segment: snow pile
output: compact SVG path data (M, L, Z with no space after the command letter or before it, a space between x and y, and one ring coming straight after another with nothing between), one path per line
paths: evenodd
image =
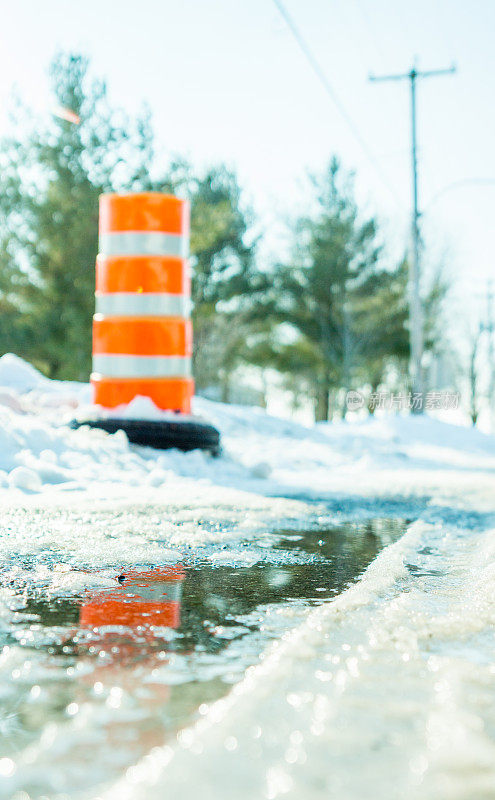
M82 405L75 416L79 421L99 419L119 419L132 420L136 419L154 421L177 421L177 413L172 411L165 411L158 408L149 397L137 396L128 404L124 404L111 409L93 405ZM180 419L193 419L190 416L183 414Z
M225 405L198 398L194 402L194 413L213 423L221 431L224 456L216 460L199 451L184 454L176 451L161 452L130 446L124 433L109 434L87 428L71 431L67 424L76 416L125 416L129 418L174 419L176 415L160 411L146 398L137 398L126 408L121 407L111 412L90 405L90 388L87 384L48 380L30 365L10 353L0 358L0 489L18 490L28 493L72 490L108 494L109 486L122 493L137 492L140 488L157 489L180 479L190 479L265 494L313 494L317 496L339 491L357 482L362 492L376 492L380 474L384 485L391 480L398 486L414 483L413 473L447 473L455 469L463 470L468 476L478 470L495 469L495 439L480 432L445 424L431 418L393 417L310 427L270 416L258 408Z
M0 358L0 386L4 387L8 387L20 393L24 393L40 387L44 385L49 385L50 381L42 376L35 368L15 355L8 352Z

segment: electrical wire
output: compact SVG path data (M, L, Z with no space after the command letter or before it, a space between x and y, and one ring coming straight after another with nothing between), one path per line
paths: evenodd
M294 21L281 0L273 0L273 2L283 18L302 52L313 71L325 90L326 93L345 121L371 164L383 183L392 195L398 204L400 204L397 194L383 173L377 161L357 127L344 106L323 70L319 62L300 32Z

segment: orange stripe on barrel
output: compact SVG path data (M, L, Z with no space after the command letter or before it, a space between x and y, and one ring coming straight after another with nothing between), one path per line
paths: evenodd
M97 258L96 267L96 291L104 293L129 292L157 293L161 292L190 295L190 278L187 260L177 257L149 256L107 256L99 254Z
M99 228L100 233L121 232L163 232L175 234L189 235L189 204L184 200L172 196L154 192L146 193L116 194L104 194L100 196Z
M158 408L165 410L178 410L189 415L191 411L191 402L194 391L194 381L189 378L158 378L154 379L110 378L94 374L91 377L94 396L93 400L95 404L110 408L114 408L120 405L130 403L136 396L142 396L150 398Z
M105 317L96 313L93 322L93 353L97 354L159 356L192 356L192 326L190 320L172 317L148 317L144 318L126 317Z

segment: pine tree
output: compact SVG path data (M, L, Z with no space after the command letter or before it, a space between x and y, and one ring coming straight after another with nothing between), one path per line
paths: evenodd
M222 399L228 400L231 377L239 363L243 363L246 347L246 339L252 326L247 317L247 311L252 305L256 296L264 287L263 277L258 270L256 258L257 239L253 233L254 215L250 209L244 207L241 189L235 174L222 165L212 166L204 174L197 176L186 162L179 162L171 166L168 178L170 187L178 193L189 198L191 205L191 255L194 340L193 367L196 384L199 389L215 386L220 387Z
M387 373L392 366L402 382L401 388L407 388L407 370L409 351L407 288L408 266L405 259L395 267L385 263L376 222L362 217L353 195L352 178L343 172L337 160L333 159L322 177L313 179L316 203L313 213L299 219L293 228L293 254L289 263L276 266L272 278L272 287L257 316L265 321L265 331L250 351L253 362L277 369L288 378L291 387L314 402L316 420L327 420L330 414L345 414L345 393L352 388L375 390L386 380ZM443 292L442 283L435 281L426 298L426 347L432 349L437 338L436 323Z
M316 204L316 213L300 219L295 227L295 238L291 263L276 267L273 283L273 298L271 312L277 320L285 325L274 338L274 361L281 369L288 356L288 368L295 369L294 356L300 361L300 367L315 403L316 420L327 420L329 413L330 393L337 388L349 389L353 384L358 365L364 357L370 332L366 324L366 302L384 279L378 266L380 250L377 240L377 227L374 220L362 220L353 196L350 178L343 173L335 157L323 177L313 179ZM280 342L281 331L286 338L292 336L293 341ZM299 359L304 352L308 360Z
M132 123L109 108L105 84L89 77L88 60L79 55L59 53L53 61L50 71L52 91L59 116L32 121L29 112L19 108L13 134L0 143L0 307L4 321L0 326L0 350L13 350L34 363L51 377L87 379L90 370L91 356L91 320L94 308L94 265L97 252L98 196L105 191L146 189L150 184L148 173L152 157L152 136L148 115L144 114Z

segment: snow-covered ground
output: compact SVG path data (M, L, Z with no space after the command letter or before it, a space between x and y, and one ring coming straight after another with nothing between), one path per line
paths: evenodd
M194 412L216 425L221 432L224 454L219 460L201 452L183 453L130 447L123 431L113 435L87 428L70 431L68 424L72 418L93 416L98 410L90 405L90 387L86 384L50 381L16 356L8 354L0 358L0 487L7 491L3 499L15 497L15 490L65 502L66 493L104 498L141 499L166 495L171 487L198 488L207 496L212 488L228 487L265 496L271 494L320 498L333 493L382 495L424 490L450 483L455 471L457 482L464 474L467 485L477 485L480 472L493 470L495 463L494 438L475 430L446 424L428 417L393 416L352 423L329 424L308 427L268 415L259 408L226 405L195 397ZM127 417L146 412L153 419L161 414L140 398L126 412Z
M180 734L177 744L154 749L106 792L105 798L147 798L153 795L212 798L294 797L478 799L495 797L495 639L495 438L433 419L395 416L360 422L307 427L269 416L259 409L221 405L196 398L194 411L215 424L222 433L223 455L217 459L197 451L188 454L130 447L123 432L112 435L87 428L69 430L67 423L78 414L91 413L89 387L83 384L50 382L14 355L0 357L0 554L34 554L53 547L66 566L83 568L116 564L178 562L184 547L221 544L217 558L243 561L234 544L241 537L286 525L317 525L319 521L390 515L416 519L402 539L384 549L359 582L334 601L294 619L295 629L277 642L260 666L253 667L225 699L203 709L200 722ZM49 575L53 592L73 581L96 580L61 568ZM0 617L8 625L9 587L0 596ZM5 679L16 658L11 652L0 671ZM47 566L39 562L39 578L46 581Z

